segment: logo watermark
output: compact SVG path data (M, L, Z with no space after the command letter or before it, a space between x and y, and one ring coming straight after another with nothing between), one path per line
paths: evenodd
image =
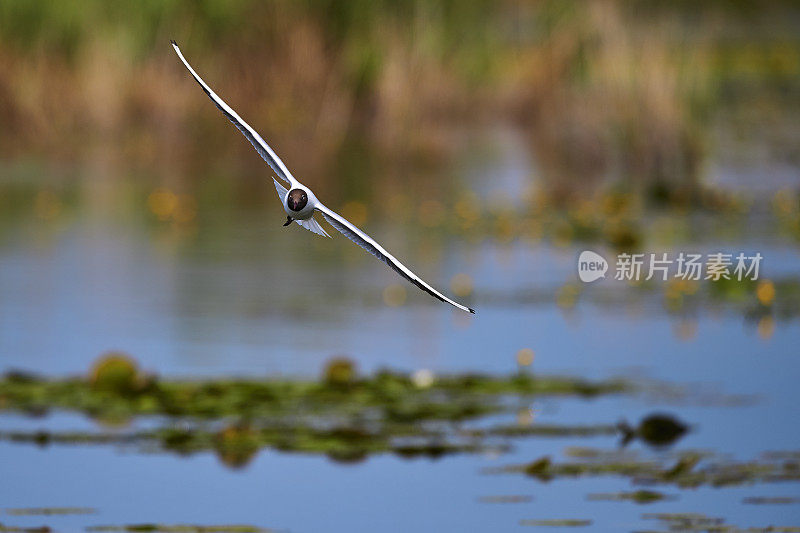
M671 278L687 280L708 280L712 281L727 280L758 280L763 257L759 252L752 255L717 252L706 254L680 252L673 256L668 253L642 253L634 254L622 253L616 256L614 279L620 281L646 281L654 278L666 281ZM581 281L588 283L604 278L609 266L605 258L596 252L586 250L581 253L578 259L578 274Z
M586 250L581 253L578 260L578 274L581 281L588 283L595 281L600 278L604 278L609 266L604 257L593 251Z

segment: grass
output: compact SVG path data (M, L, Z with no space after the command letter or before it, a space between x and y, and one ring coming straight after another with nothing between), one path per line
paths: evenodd
M225 163L257 169L258 159L242 157L251 148L231 131L178 64L167 42L174 37L207 80L277 147L298 175L328 174L348 151L359 151L355 138L366 137L379 149L378 159L402 161L410 155L433 162L451 153L453 127L476 121L512 121L525 130L548 191L563 206L573 197L600 185L630 188L664 202L681 205L698 202L711 136L710 119L726 96L753 84L783 93L797 91L800 50L790 23L797 10L791 2L775 2L754 11L714 1L701 8L682 2L615 1L591 3L551 1L523 5L437 0L431 2L310 0L264 4L250 0L146 2L137 6L68 0L52 4L13 0L0 4L0 119L4 124L2 157L21 159L36 157L69 164L83 159L96 148L116 147L105 164L156 170L164 184L177 174L188 180L207 164L206 146L220 146L219 154L231 154Z

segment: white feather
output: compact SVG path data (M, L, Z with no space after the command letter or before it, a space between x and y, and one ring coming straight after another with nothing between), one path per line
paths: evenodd
M288 190L273 177L273 180L280 200L283 205L284 199L285 199L288 192Z
M294 220L303 227L319 235L323 236L330 237L321 225L312 217L306 220Z

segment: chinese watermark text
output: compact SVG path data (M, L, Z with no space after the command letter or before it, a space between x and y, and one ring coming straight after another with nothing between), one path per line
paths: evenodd
M672 255L665 253L622 253L617 256L614 265L614 279L620 281L635 281L655 279L665 281L671 278L686 280L708 280L712 281L729 280L758 280L763 257L759 252L749 255L742 252L737 254L718 252L705 254L680 252ZM583 251L578 260L578 272L580 280L588 283L605 276L609 265L601 255L591 251Z

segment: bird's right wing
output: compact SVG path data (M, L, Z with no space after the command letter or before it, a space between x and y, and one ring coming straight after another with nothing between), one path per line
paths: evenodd
M281 201L282 205L288 193L288 190L274 178L273 179L280 201Z
M279 177L292 185L296 183L295 179L281 160L259 134L250 126L231 108L204 82L189 64L184 57L175 41L171 40L172 45L180 59L203 90L228 119L240 130L261 156L278 175Z
M470 313L475 313L475 311L448 298L433 288L407 268L370 237L343 217L320 203L316 208L333 227L369 253L386 264L404 278L424 291L438 299Z

